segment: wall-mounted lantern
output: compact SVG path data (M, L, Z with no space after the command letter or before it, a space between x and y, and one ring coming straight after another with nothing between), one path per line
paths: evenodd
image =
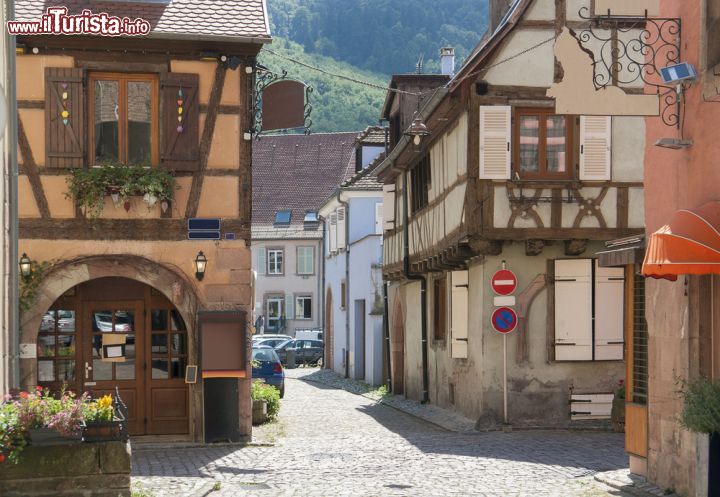
M194 261L195 265L196 272L195 274L198 281L202 281L203 280L207 265L207 258L201 250Z
M21 275L25 278L29 278L31 274L31 269L32 263L28 256L24 252L20 259L19 263Z
M408 129L404 134L413 138L413 143L417 148L421 144L422 138L431 134L419 113L416 113L412 123Z

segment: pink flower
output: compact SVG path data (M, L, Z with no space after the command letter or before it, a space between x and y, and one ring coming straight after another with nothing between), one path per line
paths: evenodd
M22 399L27 399L29 395L27 392L23 391L19 394Z

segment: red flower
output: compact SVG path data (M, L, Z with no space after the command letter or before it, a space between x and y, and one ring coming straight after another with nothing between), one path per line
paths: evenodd
M5 458L4 454L0 453L0 463L4 462Z
M38 385L38 386L35 387L35 390L39 392L40 392L44 389L42 387Z
M27 399L29 395L27 392L23 391L19 394L22 399Z

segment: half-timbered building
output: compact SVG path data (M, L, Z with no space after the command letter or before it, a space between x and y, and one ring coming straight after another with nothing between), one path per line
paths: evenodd
M263 0L150 1L102 2L102 9L107 15L149 21L151 31L146 36L18 35L17 84L20 206L20 250L32 262L20 332L21 388L41 386L102 394L118 390L129 410L128 425L131 435L180 435L196 440L237 439L250 436L251 425L249 348L243 340L252 306L250 239L253 88L256 54L271 39ZM152 170L164 170L173 174L172 196L162 201L141 181L157 177ZM15 2L17 20L39 22L47 3L23 0ZM127 192L116 169L132 164L146 170ZM99 3L82 0L63 1L70 15L98 9ZM96 171L113 166L119 184L105 187ZM78 171L93 173L89 185L78 183ZM94 186L100 201L89 206L87 194ZM77 202L80 192L87 203Z
M557 114L554 101L545 92L562 77L562 65L555 60L553 44L564 26L579 27L585 22L578 12L591 1L517 0L504 11L488 34L447 84L440 84L432 91L415 92L423 100L418 112L431 134L424 137L402 136L411 120L393 115L403 109L387 109L391 136L401 137L378 171L384 186L384 275L388 283L393 389L415 399L450 408L478 421L478 427L493 427L505 421L520 426L566 426L609 417L613 393L624 372L625 269L600 267L596 254L605 248L605 241L643 233L643 167L645 126L643 119ZM511 307L517 314L517 329L507 336L507 382L503 381L503 336L492 329L491 316L500 305ZM518 284L513 296L497 299L489 280L503 266L515 272ZM494 14L506 3L493 1L490 8Z

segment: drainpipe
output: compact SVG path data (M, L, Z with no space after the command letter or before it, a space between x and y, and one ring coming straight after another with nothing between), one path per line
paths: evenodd
M321 244L319 252L319 259L318 270L322 272L319 280L320 290L319 295L320 301L319 314L320 312L319 321L323 334L324 350L323 365L323 369L328 369L329 362L328 361L327 336L327 332L325 319L326 315L325 286L326 282L325 271L325 266L326 260L324 251L326 246L326 219L318 214L318 217L322 224L322 235Z
M388 292L388 286L387 282L383 282L383 329L385 345L385 357L387 377L386 380L386 384L388 392L392 392L392 372L391 351L391 347L389 325L389 315Z
M345 294L346 307L345 311L346 331L345 365L345 378L349 378L350 337L350 251L350 242L349 237L350 215L348 203L341 200L341 195L342 191L338 191L336 198L339 204L345 208L345 279L346 284L345 287L346 296Z
M429 383L428 360L427 319L427 280L425 276L421 274L411 273L410 268L409 241L409 228L408 223L409 219L408 208L407 188L408 182L408 173L404 172L403 197L403 219L404 241L404 268L405 278L410 281L420 281L421 285L421 313L422 377L422 398L421 403L425 404L429 402Z
M8 383L10 387L20 387L19 345L20 341L20 332L19 301L18 290L19 286L18 263L18 240L19 236L18 207L18 175L17 152L17 140L16 73L15 37L11 36L4 32L6 68L5 94L8 105L8 114L5 137L7 163L8 170L6 187L7 203L7 218L9 222L8 230L5 235L9 238L8 253L6 261L8 265L7 292L9 299L7 306L7 327L9 343ZM10 0L4 0L5 20L14 20L14 2Z

